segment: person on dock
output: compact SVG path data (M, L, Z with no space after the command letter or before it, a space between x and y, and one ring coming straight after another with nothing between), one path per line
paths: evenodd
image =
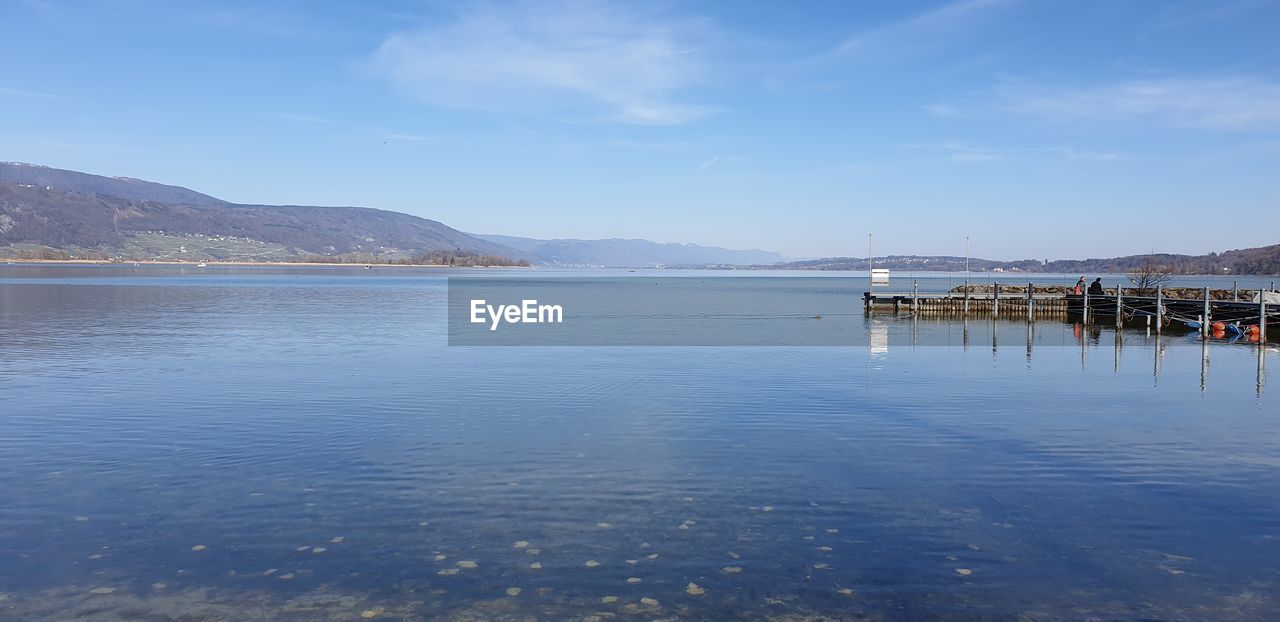
M1077 296L1083 295L1086 288L1086 280L1084 276L1080 276L1079 280L1078 280L1073 289L1073 294Z
M1101 281L1101 277L1097 277L1093 283L1089 286L1088 291L1091 296L1097 296L1104 295L1104 290Z

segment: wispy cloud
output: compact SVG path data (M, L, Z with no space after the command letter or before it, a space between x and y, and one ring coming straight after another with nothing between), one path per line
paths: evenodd
M175 12L175 17L185 20L190 24L197 27L243 34L276 38L330 38L344 35L343 31L320 26L314 21L314 12L293 10L272 6L268 3L251 3L245 6L221 6L206 10L195 10L176 4L181 10ZM156 11L154 7L147 6L147 10Z
M0 96L8 96L29 98L66 100L71 98L67 96L44 92L8 88L0 87Z
M883 59L903 55L908 51L935 47L959 35L995 11L1015 4L1017 0L957 0L935 9L850 35L834 47L821 54L815 61L863 58Z
M1011 160L1042 159L1046 158L1079 162L1114 162L1126 159L1122 153L1083 150L1068 146L1026 147L1005 147L979 146L953 141L946 141L939 143L913 143L905 145L906 148L937 152L947 159L955 162L972 163L981 163Z
M1168 78L1144 79L1099 86L1075 88L1050 88L1019 85L997 89L999 107L1017 114L1039 117L1062 122L1095 121L1150 121L1170 126L1232 130L1280 127L1280 84L1255 77L1227 77L1223 78Z
M697 170L701 170L706 169L716 164L719 159L719 155L715 155L710 158L702 162L697 168Z
M434 137L407 133L390 133L385 136L385 140L392 141L415 142L436 142L438 139Z
M337 123L333 120L328 118L309 114L295 113L272 113L273 117L283 120L304 123L327 124Z
M953 105L945 104L938 104L927 104L920 106L923 110L934 116L942 118L961 118L967 115L963 110Z
M701 48L710 31L704 22L597 1L584 0L504 6L501 10L483 8L466 12L452 20L388 37L372 57L372 68L399 88L433 105L470 109L603 119L636 124L682 124L709 114L713 108L679 101L679 92L704 80L706 68L701 60Z
M1230 20L1244 14L1259 10L1273 5L1273 0L1215 0L1210 2L1171 3L1156 12L1156 19L1150 26L1151 30L1158 31L1191 26L1198 26L1206 23Z

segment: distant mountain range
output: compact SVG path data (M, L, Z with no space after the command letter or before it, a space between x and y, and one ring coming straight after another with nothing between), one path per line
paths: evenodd
M143 260L335 261L342 262L446 263L452 265L506 265L519 262L566 267L677 267L818 270L865 270L867 259L845 257L788 261L776 253L760 250L735 250L686 244L663 244L637 239L575 240L468 234L436 221L401 213L362 207L279 206L235 204L185 188L122 177L107 177L10 161L0 164L0 258L65 258ZM969 264L972 271L1062 272L1088 274L1129 272L1149 261L1183 274L1280 274L1280 245L1203 255L1138 255L1105 259L995 261L971 257ZM877 256L875 266L901 271L963 271L966 259L953 256Z
M1131 272L1148 263L1165 268L1177 274L1216 274L1271 275L1280 274L1280 244L1259 248L1243 249L1203 255L1157 254L1127 256L1102 259L1064 260L1045 261L1035 260L1000 261L975 258L968 259L969 270L979 272L988 271L1097 274ZM966 259L962 257L941 256L893 255L874 258L874 267L902 271L937 271L960 272L965 270ZM868 258L835 257L831 258L793 261L749 266L753 269L830 270L867 270Z
M706 247L693 244L659 243L641 239L604 239L600 240L558 239L547 240L488 234L472 234L482 239L519 250L538 264L572 267L664 267L694 265L705 266L713 265L732 266L780 262L784 258L777 253L761 250L735 250L716 247Z
M763 251L739 251L679 244L659 244L642 240L541 240L504 236L473 236L436 221L396 212L359 207L276 206L235 204L185 188L122 177L108 177L23 163L0 163L0 257L145 260L334 261L342 262L451 263L494 265L520 262L560 266L644 267L683 264L749 264L782 260L780 255Z

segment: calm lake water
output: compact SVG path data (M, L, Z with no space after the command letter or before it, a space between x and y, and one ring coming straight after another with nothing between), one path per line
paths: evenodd
M861 318L868 347L755 347L473 348L445 346L446 277L446 270L0 266L0 620L589 620L623 619L1118 620L1280 620L1280 382L1268 388L1268 369L1280 369L1280 352L1172 335L1116 334L1042 319L1030 335L1023 323ZM848 303L857 310L864 282L851 280ZM514 278L536 278L542 271L512 271ZM1072 283L1072 275L1032 278ZM926 282L943 290L953 276Z

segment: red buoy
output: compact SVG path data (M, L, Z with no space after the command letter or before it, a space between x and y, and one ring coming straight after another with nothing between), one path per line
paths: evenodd
M1226 326L1224 322L1219 321L1212 324L1212 329L1215 333L1218 332L1225 332Z

